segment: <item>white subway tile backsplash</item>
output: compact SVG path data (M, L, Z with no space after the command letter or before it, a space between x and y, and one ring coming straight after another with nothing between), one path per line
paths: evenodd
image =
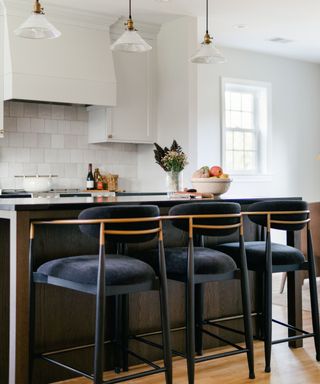
M71 149L77 147L77 136L75 135L64 135L64 148L67 149Z
M54 148L64 148L64 136L62 135L52 135L51 138L51 147Z
M8 147L9 144L7 143L9 143L8 134L5 133L4 137L0 138L0 147Z
M75 149L71 149L70 151L69 149L70 157L70 162L73 163L83 163L84 161L84 154L82 150Z
M29 117L31 118L38 117L39 113L39 104L35 103L25 103L24 106L24 117Z
M38 164L38 174L41 175L50 175L51 173L51 169L50 164L42 163L43 164L39 163Z
M65 120L69 120L69 121L73 120L77 120L77 107L75 106L65 106L64 108L64 112Z
M96 155L96 151L92 150L83 150L83 158L85 163L95 163L97 162Z
M45 131L45 120L43 119L36 118L32 118L30 122L31 126L31 131L37 133L44 133Z
M30 161L34 163L43 163L45 160L44 149L38 148L34 148L30 149Z
M88 113L85 107L77 107L77 120L79 121L83 121L87 122L88 120Z
M58 134L70 134L71 132L71 122L69 121L64 120L62 121L58 121Z
M79 178L83 179L86 178L86 177L88 173L88 165L83 163L79 163L81 164L76 164L77 168L77 172L76 176Z
M58 150L56 149L46 149L44 150L45 158L45 162L48 163L54 163L58 162Z
M58 158L57 158L56 162L63 163L70 163L71 156L69 151L67 151L63 149L57 149L57 154Z
M52 105L50 104L39 104L39 118L47 119L51 119L52 117Z
M16 148L0 148L0 162L11 162L18 161L18 159L16 159Z
M137 162L137 146L129 144L116 144L112 143L88 144L88 114L84 106L69 106L16 102L5 102L5 116L4 125L5 137L0 140L0 188L22 188L22 179L16 179L13 175L34 174L55 174L59 176L54 182L53 188L85 188L85 181L87 173L88 163L93 163L93 167L99 167L103 173L115 173L120 175L120 182L121 188L129 190L134 188L137 176L136 166Z
M9 163L0 162L0 176L1 178L5 178L9 176Z
M23 164L21 163L15 162L17 163L9 163L10 170L10 174L13 176L19 176L23 175Z
M44 134L38 134L38 144L39 148L50 148L51 146L51 135L43 133Z
M78 173L78 168L77 164L68 163L70 164L65 164L65 177L70 178L76 178Z
M18 147L20 148L24 146L24 137L23 133L14 132L10 132L8 133L9 143L9 147Z
M45 120L45 133L52 134L57 134L58 132L58 121L56 120Z
M10 103L6 102L5 104L4 102L4 117L9 117L10 115Z
M20 162L25 163L30 161L30 149L28 148L18 148L16 152L16 157L15 161L19 161Z
M4 131L7 132L13 132L17 131L17 118L15 117L5 117L4 120Z
M38 174L38 171L37 164L33 163L24 163L23 166L23 173L24 175L28 175L32 176Z
M64 106L62 105L52 105L52 119L60 120L64 120L65 116L64 110Z
M71 133L75 135L86 135L87 133L87 123L80 121L72 121L70 122L71 126Z
M57 175L59 178L64 178L65 176L65 165L63 164L51 164L50 169L51 167L51 172L49 172L53 175ZM66 188L68 187L63 187Z
M76 144L78 148L83 149L87 149L88 147L88 137L86 136L77 136L77 144Z
M24 133L23 135L24 147L34 148L37 147L38 143L38 135L35 133Z
M20 117L18 118L17 119L17 131L20 132L30 132L31 130L31 122L30 118Z
M9 103L10 107L10 116L13 117L23 117L24 115L24 103L20 102L11 102Z

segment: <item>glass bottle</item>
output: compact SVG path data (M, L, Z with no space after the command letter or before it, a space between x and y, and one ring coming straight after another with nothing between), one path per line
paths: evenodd
M86 189L89 190L93 190L94 188L94 179L92 171L92 165L91 162L88 166L88 172L86 182Z

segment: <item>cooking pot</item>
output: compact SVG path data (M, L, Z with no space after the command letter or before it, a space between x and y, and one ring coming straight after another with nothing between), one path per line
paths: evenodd
M23 189L27 192L35 192L33 193L48 192L52 187L52 178L54 177L58 177L55 175L35 175L31 176L15 176L18 177L22 177L23 179L22 185Z

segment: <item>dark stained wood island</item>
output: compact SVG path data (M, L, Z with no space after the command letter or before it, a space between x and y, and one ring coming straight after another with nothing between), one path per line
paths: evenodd
M152 195L150 196L129 196L105 198L91 198L85 197L49 199L0 199L0 284L1 288L0 333L1 346L0 351L0 383L23 384L28 382L28 256L30 222L34 220L51 219L76 218L81 210L94 206L121 204L154 204L159 206L162 214L166 214L172 205L190 202L185 200L169 200L164 196ZM93 339L94 301L92 297L54 287L42 287L37 290L36 345L37 350L56 350L80 344L91 344ZM49 259L82 254L91 254L97 252L97 242L81 234L77 226L48 226L37 229L38 233L35 244L35 254L38 265ZM237 281L208 284L206 288L206 299L207 316L213 318L233 316L241 313L241 300ZM156 292L131 295L130 300L130 331L136 333L145 333L158 330L160 325L157 308L158 300ZM184 333L182 327L184 323L184 294L182 285L169 281L171 325L178 331L172 333L173 347L181 350L184 346ZM294 304L289 312L292 321L299 328L301 324L301 278L292 276L289 280L289 301ZM69 378L64 370L42 362L36 366L36 379L34 383L43 384ZM165 228L165 245L186 245L186 238L167 221ZM89 370L92 359L90 349L86 352L75 352L67 358L79 362L79 368ZM247 240L258 239L259 233L258 228L245 219L245 235ZM112 311L113 304L110 300L107 304L107 337L113 337ZM219 200L238 202L245 211L251 203L265 199L260 198ZM142 348L149 358L158 359L159 352L138 345L133 348ZM211 340L205 339L205 347L217 346ZM259 301L259 294L253 295L253 308ZM107 346L107 358L112 361L112 353ZM214 243L214 239L206 240L206 246ZM252 288L256 287L256 279L252 276ZM152 247L152 242L137 247ZM242 324L237 320L233 320L233 325ZM296 240L292 235L289 241ZM209 200L196 200L202 202Z

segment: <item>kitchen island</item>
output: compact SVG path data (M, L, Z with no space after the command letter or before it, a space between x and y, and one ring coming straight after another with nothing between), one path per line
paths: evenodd
M67 219L76 218L81 210L95 206L122 204L154 204L159 206L162 214L166 214L171 206L189 202L189 200L171 200L164 196L127 196L103 198L82 197L51 199L6 199L0 202L0 219L1 233L0 251L1 319L0 383L23 384L28 383L28 254L30 222L34 220ZM36 340L36 351L49 350L56 350L80 344L90 344L93 339L94 309L94 297L54 287L37 287ZM37 228L35 244L35 257L38 265L50 259L81 254L97 253L97 241L81 234L77 226L64 226L50 227ZM233 316L241 313L241 300L238 280L228 282L208 284L206 288L206 316L212 318ZM159 330L160 322L157 309L159 296L154 291L130 296L130 332L141 334ZM178 331L173 333L173 345L175 349L183 350L184 334L182 327L184 323L184 293L182 284L169 281L169 287L171 326ZM288 297L290 322L301 328L301 278L291 273L288 278ZM48 367L43 361L36 365L36 379L34 383L43 384L64 379L70 377L65 371L54 366ZM187 237L167 222L164 227L165 237L165 246L186 245ZM93 355L89 352L73 352L71 360L79 362L79 368L89 370ZM245 219L245 240L259 239L258 227ZM149 358L156 359L160 356L159 351L154 351L146 346L134 346L137 351L148 354ZM245 211L250 203L266 199L259 198L239 199L220 200L238 202ZM107 338L112 337L113 328L112 319L112 311L107 311ZM253 309L260 303L260 293L253 295ZM288 242L293 245L298 239L292 234L288 234ZM211 347L219 344L205 338L205 347ZM206 246L214 244L214 239L206 239ZM107 358L112 359L112 351L107 347ZM239 320L234 320L228 324L238 326ZM137 247L153 247L152 242ZM257 287L256 280L252 274L251 281ZM113 308L111 299L106 308ZM205 199L198 202L213 201ZM302 345L297 342L293 346ZM129 248L129 252L136 249ZM63 323L63 327L56 326ZM64 356L61 361L66 361Z

